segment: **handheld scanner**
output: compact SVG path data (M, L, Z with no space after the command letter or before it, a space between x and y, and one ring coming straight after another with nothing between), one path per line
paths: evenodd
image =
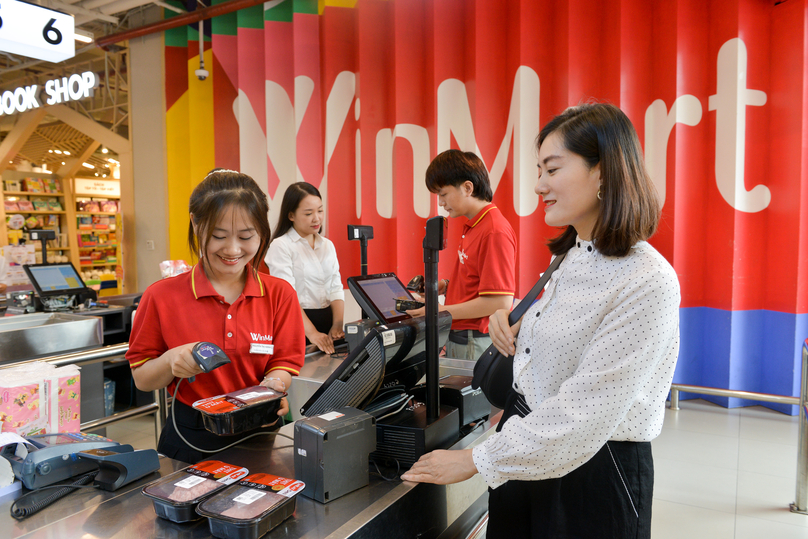
M231 362L228 356L215 344L208 342L199 342L192 348L192 356L200 367L206 373ZM188 382L194 382L195 377L190 377Z

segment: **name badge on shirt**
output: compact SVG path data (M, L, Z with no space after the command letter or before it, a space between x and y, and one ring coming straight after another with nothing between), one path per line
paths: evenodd
M255 343L251 343L250 348L250 354L274 354L274 344Z

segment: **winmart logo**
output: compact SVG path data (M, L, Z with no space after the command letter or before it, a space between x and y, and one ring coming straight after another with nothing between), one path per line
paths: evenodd
M274 338L270 335L263 335L255 333L250 333L251 337L252 340L256 342L264 342L266 341L271 342Z

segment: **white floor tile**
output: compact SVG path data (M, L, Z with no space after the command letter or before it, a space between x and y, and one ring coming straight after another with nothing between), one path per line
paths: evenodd
M736 509L737 487L738 474L736 470L674 460L654 458L655 478L654 501L661 500L734 514Z
M794 480L797 472L797 457L798 451L796 445L788 445L763 441L755 439L741 438L739 442L739 470L749 472L785 477Z
M659 437L652 442L652 449L654 457L724 468L736 469L738 464L738 455L739 441L737 437L711 434L687 430L668 429L664 428Z
M655 500L653 505L652 534L652 539L731 539L735 538L735 514L717 511L659 500Z

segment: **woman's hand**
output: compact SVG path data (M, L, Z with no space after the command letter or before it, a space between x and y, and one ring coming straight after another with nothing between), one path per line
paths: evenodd
M401 478L406 481L441 484L449 484L461 482L474 476L478 471L473 461L472 448L463 450L437 450L423 455Z
M291 374L283 370L276 369L267 374L260 384L260 385L271 389L279 393L286 393L291 383ZM287 415L289 411L289 405L287 397L283 397L277 414L280 417ZM274 425L277 420L269 424L270 425Z
M315 330L310 335L306 335L310 342L316 345L318 349L325 353L329 354L333 354L335 350L331 336L327 334L321 333Z
M521 319L512 326L508 326L508 316L511 312L507 309L500 309L489 317L489 332L492 342L500 353L507 356L515 354L515 337L519 330Z
M334 341L344 338L345 334L342 328L343 324L341 323L335 323L333 327L329 330L329 337Z
M168 365L172 375L177 378L189 378L205 372L199 365L193 357L191 352L193 348L197 343L195 342L179 346L171 349L164 353L163 356Z

